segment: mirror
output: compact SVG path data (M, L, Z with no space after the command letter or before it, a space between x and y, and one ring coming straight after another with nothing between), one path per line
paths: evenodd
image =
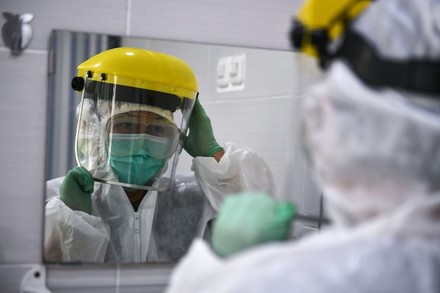
M77 106L80 102L81 96L71 88L71 79L77 75L76 69L78 65L90 57L102 51L119 46L144 48L173 55L187 62L192 68L197 76L200 94L207 103L222 103L215 99L222 93L226 96L245 100L243 88L252 88L252 78L257 69L248 60L270 60L262 65L268 73L277 72L278 68L271 71L272 62L286 69L286 74L276 75L266 74L265 78L275 91L279 89L278 84L293 87L294 82L293 65L294 59L291 52L253 48L245 48L163 40L115 36L65 31L53 31L50 41L48 97L48 117L46 174L45 237L45 263L158 263L175 262L183 255L194 237L199 236L209 240L209 227L214 214L213 208L209 208L199 184L188 184L194 181L191 169L192 159L184 150L180 154L176 173L183 175L181 184L189 186L192 196L184 200L171 196L149 196L144 204L149 207L138 212L126 199L114 195L111 201L105 201L99 196L92 196L92 203L103 207L91 214L76 212L74 216L67 206L59 201L48 200L57 195L63 177L77 165L75 157L75 139L77 119ZM106 193L107 184L95 185L95 193ZM228 141L240 141L240 137L227 138ZM257 90L266 94L264 85L257 85L262 87ZM220 130L216 133L217 139L225 133ZM225 74L225 70L233 70L233 74ZM231 114L230 119L242 119ZM280 137L288 136L280 132ZM254 132L254 138L260 133Z

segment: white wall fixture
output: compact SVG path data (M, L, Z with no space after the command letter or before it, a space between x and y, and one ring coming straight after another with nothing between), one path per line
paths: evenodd
M230 83L228 70L229 70L230 57L223 57L218 60L217 67L217 87L219 90L228 88L229 84Z
M4 12L3 15L6 21L2 28L2 34L3 40L6 46L11 49L11 53L14 55L18 55L29 45L32 38L32 28L30 24L34 16L28 13L20 15L18 14L13 14L8 12Z
M217 67L217 92L223 92L240 91L245 88L245 81L246 57L244 53L237 55L222 57L218 60Z
M30 269L24 276L21 281L20 289L20 293L50 293L50 291L46 288L45 284L46 280L46 271L44 266L40 265L36 265Z

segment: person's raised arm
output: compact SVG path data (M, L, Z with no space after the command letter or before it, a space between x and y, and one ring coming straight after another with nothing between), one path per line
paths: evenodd
M222 157L224 153L223 149L217 142L214 136L210 120L203 108L198 99L197 99L194 105L189 123L189 133L184 144L184 148L188 154L189 154L193 157L213 157L218 163Z

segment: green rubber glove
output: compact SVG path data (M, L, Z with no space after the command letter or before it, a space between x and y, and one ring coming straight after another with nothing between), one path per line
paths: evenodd
M91 214L92 209L91 200L91 194L94 189L94 181L92 175L84 168L79 166L74 168L68 172L62 183L60 187L60 199L69 207L74 210L82 211Z
M225 257L244 249L264 242L284 240L288 239L292 220L297 208L291 203L280 203L265 193L254 193L247 192L226 197L221 207L213 226L212 248L220 256Z
M214 137L210 120L197 98L194 105L189 123L189 133L187 137L184 145L184 149L193 157L201 156L205 157L209 157L222 149L216 141Z

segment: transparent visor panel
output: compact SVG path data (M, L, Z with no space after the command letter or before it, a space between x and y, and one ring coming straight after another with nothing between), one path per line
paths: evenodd
M120 186L130 190L142 189L147 190L169 190L174 177L179 155L182 149L191 112L197 93L189 97L185 97L148 89L118 85L114 83L104 82L86 79L81 102L78 108L78 123L76 141L76 155L78 163L89 171L96 181ZM152 84L153 89L161 86ZM133 84L143 84L140 81Z

